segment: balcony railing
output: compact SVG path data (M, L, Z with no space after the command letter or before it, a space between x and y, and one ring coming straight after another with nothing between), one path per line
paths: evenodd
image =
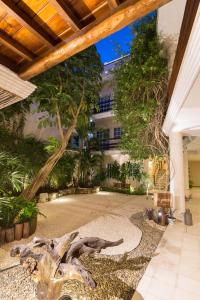
M98 109L94 109L93 113L96 114L104 112L111 111L112 109L113 104L113 100L109 99L107 99L105 98L102 102L102 98L100 102L99 100L98 106Z
M110 139L106 139L98 141L97 144L93 145L91 145L89 146L90 150L96 151L101 150L101 151L104 150L114 150L119 149L120 139L121 138L108 138Z

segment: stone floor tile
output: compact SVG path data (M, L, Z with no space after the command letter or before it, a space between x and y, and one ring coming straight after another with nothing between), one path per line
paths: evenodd
M151 282L152 278L152 277L145 274L140 281L138 286L137 289L138 293L142 294L140 295L144 297L145 293L146 295L146 290L147 290Z
M196 280L194 280L188 277L184 276L181 274L178 275L177 284L177 288L181 289L185 291L199 295L199 300L200 298L200 282ZM193 300L192 298L191 300Z
M180 264L179 274L182 274L184 276L191 278L191 279L199 281L200 279L200 267L191 267L187 268L189 267L183 262L184 263Z
M150 284L147 289L145 293L148 294L148 293L151 294L156 297L160 300L167 300L172 299L173 293L175 288L174 285L167 284L167 283L157 279L158 278L153 278L150 283Z
M162 282L170 285L175 286L177 278L177 273L172 270L163 268L164 267L160 267L155 273L153 277L154 278Z
M199 298L200 300L199 295L189 292L179 288L176 288L174 292L173 298L169 300L199 300Z

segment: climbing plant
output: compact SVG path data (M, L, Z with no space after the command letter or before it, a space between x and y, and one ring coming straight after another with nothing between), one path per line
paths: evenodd
M134 38L132 44L130 58L115 71L115 79L116 85L114 103L114 108L117 120L122 123L123 133L121 144L122 149L131 156L132 159L138 160L145 159L150 157L166 155L168 148L168 142L162 130L162 126L166 111L167 104L166 101L166 95L168 74L166 50L159 37L156 30L156 16L149 16L138 22L133 28L134 32Z

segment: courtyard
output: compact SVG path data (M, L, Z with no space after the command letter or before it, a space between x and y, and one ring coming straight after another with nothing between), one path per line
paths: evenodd
M200 0L30 0L1 0L0 5L0 300L195 300L200 299L200 107L199 101L200 89Z

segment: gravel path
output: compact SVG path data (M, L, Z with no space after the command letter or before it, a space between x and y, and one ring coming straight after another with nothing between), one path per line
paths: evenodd
M97 255L93 258L89 258L86 256L82 256L81 260L85 266L93 275L93 277L97 283L97 288L93 290L89 289L79 282L73 280L66 283L63 288L62 294L69 295L72 300L130 300L134 293L134 291L148 264L162 236L163 232L159 227L154 227L143 219L143 213L142 212L131 215L130 221L135 225L139 227L143 234L141 241L138 247L132 251L124 255L116 255L108 258L104 255ZM35 285L23 270L21 266L18 266L0 273L0 299L9 300L36 300L35 291Z

